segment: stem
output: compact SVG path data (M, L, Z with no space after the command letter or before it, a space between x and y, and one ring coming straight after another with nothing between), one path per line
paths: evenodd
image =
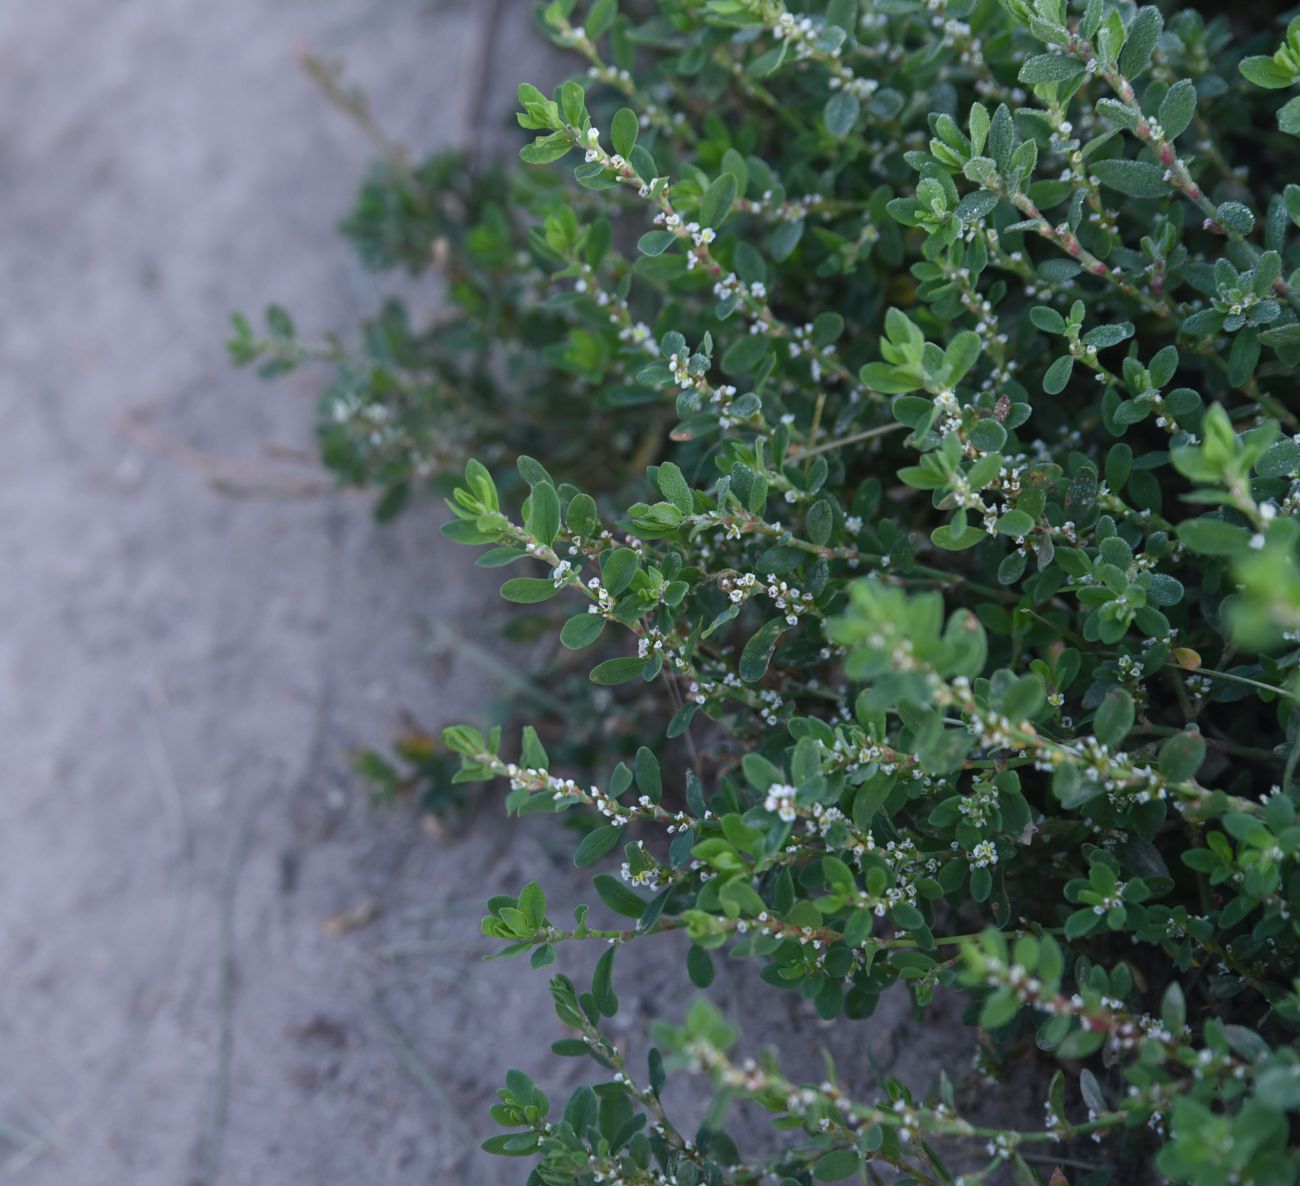
M1165 299L1158 300L1126 280L1085 248L1069 228L1059 229L1043 216L1033 201L1024 193L1010 191L999 180L982 186L1013 204L1033 222L1036 233L1055 245L1067 255L1079 262L1087 273L1104 280L1130 299L1161 318L1176 323L1174 312Z
M792 458L801 458L830 451L868 440L880 437L908 427L900 423L891 423L816 445L792 451ZM815 440L816 432L816 423L810 435L810 441ZM818 413L822 407L819 399Z
M1203 675L1248 686L1272 693L1280 698L1289 700L1300 707L1300 697L1286 689L1234 673L1221 671L1200 666L1194 669L1180 667L1174 664L1177 669L1196 675Z

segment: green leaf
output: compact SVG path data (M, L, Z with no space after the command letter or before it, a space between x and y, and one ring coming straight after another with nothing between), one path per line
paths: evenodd
M977 421L970 431L969 438L971 444L977 449L986 454L996 453L1002 449L1005 444L1007 437L1006 429L996 420L990 418Z
M1059 1058L1074 1059L1083 1059L1097 1051L1102 1046L1106 1036L1102 1030L1080 1029L1070 1033L1057 1048L1055 1053Z
M1059 394L1068 384L1073 371L1074 359L1069 354L1056 359L1048 369L1043 378L1043 388L1046 393L1053 395Z
M662 1093L666 1080L663 1056L657 1048L651 1048L648 1054L648 1071L647 1076L651 1091L658 1096Z
M1244 552L1250 540L1250 531L1219 519L1203 516L1187 520L1177 526L1177 535L1184 545L1198 554L1216 556L1235 556Z
M971 106L968 124L973 153L977 156L982 152L987 139L990 127L990 119L987 108L983 104L976 102Z
M548 548L554 541L560 528L560 507L557 493L553 485L548 481L541 481L533 486L529 501L529 514L527 518L526 525L531 534Z
M602 559L602 579L605 587L611 595L618 596L628 587L637 571L639 558L636 552L629 548L618 548Z
M1284 132L1291 135L1300 135L1300 96L1289 100L1280 110L1278 114L1278 126Z
M890 919L898 926L909 932L916 932L925 927L925 919L920 910L905 902L900 902L890 910Z
M611 824L598 827L587 833L578 844L574 857L574 864L578 867L585 867L594 863L614 848L619 842L622 830L620 826Z
M561 109L566 122L576 127L581 125L586 114L585 101L585 92L583 86L576 81L568 80L561 84L559 89Z
M794 221L783 221L774 229L770 242L771 257L778 262L789 258L802 240L805 228L805 222L802 218Z
M944 353L944 371L948 383L954 385L961 381L977 360L981 352L982 344L978 334L968 330L956 334Z
M1171 86L1159 106L1157 118L1164 131L1166 139L1173 141L1186 130L1191 123L1196 109L1197 95L1194 83L1189 79L1181 79Z
M1121 158L1094 162L1088 167L1093 176L1103 184L1126 195L1141 198L1163 197L1170 192L1170 184L1165 179L1165 171L1161 166L1148 162Z
M1288 216L1294 225L1300 226L1300 186L1290 182L1284 187L1282 195L1285 208Z
M1255 1077L1255 1089L1258 1101L1279 1113L1300 1109L1300 1076L1295 1062L1282 1062L1262 1069Z
M1089 934L1101 925L1101 919L1089 909L1081 909L1074 912L1068 917L1065 927L1065 935L1067 939L1076 940Z
M531 491L538 483L545 482L554 485L551 475L540 462L528 455L520 455L516 462L516 467L520 475L527 483Z
M825 310L818 314L813 324L813 331L811 337L814 345L821 349L836 343L844 332L845 324L844 317L840 314L831 310Z
M980 185L992 185L998 179L998 168L996 162L988 157L975 157L965 163L963 167L963 175Z
M1000 199L996 193L985 190L978 190L964 196L957 206L954 213L964 223L968 224L976 222L986 217L997 206Z
M747 189L749 176L749 168L744 156L734 148L729 148L724 152L721 162L721 170L731 174L736 178L738 194L743 195Z
M500 594L505 600L520 604L531 604L543 602L556 596L560 589L548 578L516 578L505 582L500 589Z
M592 987L592 997L598 1010L607 1017L613 1017L618 1011L618 1000L612 985L612 974L614 958L617 951L617 945L607 949L598 961L593 974Z
M1234 231L1242 235L1248 235L1253 231L1255 223L1255 217L1252 211L1242 203L1234 201L1228 201L1220 204L1217 209L1216 214L1217 221L1228 230Z
M995 1029L1007 1023L1014 1018L1019 1008L1019 1002L1014 992L1006 988L1000 988L987 997L981 1008L979 1023L984 1028Z
M862 1158L856 1151L849 1149L837 1149L825 1154L813 1165L813 1176L820 1181L836 1181L846 1179L855 1175L862 1164Z
M547 164L564 156L574 147L564 134L558 132L547 136L536 138L533 142L523 146L519 152L519 159L526 164Z
M826 127L832 136L839 138L846 136L852 131L859 118L861 106L857 93L842 89L833 93L827 101L823 110L823 116Z
M1132 469L1133 451L1129 445L1120 441L1109 450L1105 463L1105 479L1112 492L1117 493L1122 491Z
M1258 476L1266 478L1288 476L1300 471L1300 445L1290 439L1283 439L1272 446L1259 458L1254 467L1254 471Z
M604 34L611 25L618 12L618 5L617 0L595 0L587 12L584 24L588 38L594 41Z
M676 242L677 237L673 232L665 230L652 230L644 233L639 239L637 246L640 253L649 256L659 256Z
M489 568L502 567L527 557L528 553L518 548L502 546L490 549L478 557L475 562L476 566Z
M697 987L703 989L709 987L713 981L715 974L714 964L707 950L697 946L692 946L688 951L686 959L688 975L692 983Z
M1113 346L1132 337L1134 332L1134 326L1128 322L1096 326L1082 336L1081 341L1086 346L1095 348L1099 350Z
M900 394L915 391L920 384L902 370L887 363L874 362L866 364L860 368L859 377L865 386L872 390L885 394Z
M1001 585L1013 585L1021 579L1027 566L1028 557L1024 552L1014 551L1007 554L1000 563L997 572L997 579Z
M281 305L271 304L266 307L264 315L268 329L274 336L293 339L296 333L294 323L290 315Z
M1000 534L1016 537L1024 537L1032 531L1035 525L1035 519L1027 513L1016 508L1006 512L998 519L997 528Z
M535 770L549 770L551 765L550 758L546 758L546 750L541 738L530 724L524 724L523 751L520 755L519 761Z
M1131 131L1136 129L1141 119L1141 112L1112 98L1102 97L1096 102L1096 110L1108 120L1117 123Z
M957 551L964 550L974 546L986 538L988 534L981 529L968 525L956 530L951 524L944 524L932 531L931 540L936 546L946 550Z
M769 621L754 634L746 644L742 652L739 664L739 672L741 679L747 683L753 683L763 678L766 672L773 653L781 635L788 627L784 617L779 617Z
M1146 69L1164 26L1163 16L1157 7L1149 5L1140 9L1128 28L1118 63L1120 72L1132 81Z
M571 533L584 538L600 531L596 505L592 496L580 492L571 499L565 513L566 523Z
M1056 310L1048 306L1032 306L1029 314L1031 323L1040 330L1057 335L1063 335L1066 331L1066 323L1064 317Z
M1127 690L1113 686L1106 694L1096 712L1093 724L1093 730L1098 739L1112 750L1118 749L1133 727L1135 716L1134 699Z
M680 736L688 730L694 717L702 705L694 701L688 701L679 707L674 713L666 730L666 737L675 738Z
M1019 678L1007 691L1003 697L1003 711L1012 721L1019 722L1029 721L1039 712L1046 700L1046 690L1041 676L1034 673L1029 673Z
M648 747L640 746L635 754L635 774L637 786L640 792L649 797L652 802L658 803L662 796L662 779L660 765L654 753Z
M1162 999L1160 1014L1162 1022L1174 1036L1180 1036L1186 1023L1186 1011L1185 996L1178 981L1173 981L1168 986Z
M632 151L632 156L628 156L628 162L636 172L637 176L649 185L658 171L655 167L654 159L642 144L638 144Z
M646 902L619 880L606 874L598 874L593 879L592 884L601 900L607 907L619 914L634 919L639 919L646 908Z
M1076 77L1084 72L1084 65L1075 57L1056 54L1042 54L1027 59L1021 68L1017 79L1022 83L1034 85L1067 81Z
M522 912L530 926L535 929L541 927L545 920L545 911L546 903L544 893L536 882L530 882L520 893L518 901L518 909Z
M1158 757L1158 767L1168 780L1175 782L1184 782L1193 779L1203 763L1206 751L1206 744L1202 737L1195 733L1183 732L1171 737L1161 746Z
M636 143L639 131L639 120L635 112L625 107L618 110L613 117L611 124L611 139L615 152L627 159L630 155Z
M764 335L760 334L746 334L738 339L729 346L722 356L721 365L723 372L729 376L735 376L756 371L768 356L770 347Z
M1228 381L1234 387L1241 387L1249 381L1259 361L1261 353L1261 346L1258 333L1254 329L1246 327L1234 336L1228 362Z
M1293 85L1296 79L1294 74L1280 66L1269 56L1258 55L1244 58L1239 64L1240 73L1249 81L1255 85L1265 89L1282 89Z
M472 521L457 519L442 525L441 530L443 535L457 543L475 545L496 542L499 538L499 532L481 532Z
M517 1133L501 1133L488 1138L481 1143L481 1149L491 1154L517 1157L530 1156L536 1153L540 1145L540 1137L532 1131Z
M601 635L607 620L599 613L581 613L573 616L566 620L560 632L560 638L562 645L571 650L578 650L590 645Z
M646 661L636 657L625 657L607 660L597 665L590 673L589 677L592 683L607 686L616 685L632 681L642 676Z
M692 491L680 468L670 460L659 465L656 475L656 481L661 494L685 516L692 514L694 507Z
M1292 345L1300 345L1300 323L1293 323L1258 333L1258 339L1262 344L1274 347Z
M829 539L833 529L834 519L834 513L831 503L826 499L819 499L808 512L806 523L806 529L809 540L820 546L825 545Z
M1212 307L1195 312L1183 320L1181 327L1182 332L1194 335L1208 335L1217 333L1222 329L1225 319L1223 313Z
M703 227L718 228L725 220L737 196L738 190L736 178L730 173L723 173L709 185L702 199L699 212L699 221Z

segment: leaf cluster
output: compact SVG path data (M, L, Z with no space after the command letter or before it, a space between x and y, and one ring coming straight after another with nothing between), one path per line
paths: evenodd
M560 1120L517 1072L503 1090L491 1151L532 1159L530 1183L835 1181L892 1167L912 1183L1042 1182L1056 1141L1073 1141L1101 1169L1050 1177L1097 1186L1124 1163L1179 1183L1293 1186L1300 1091L1300 827L1294 778L1300 722L1300 430L1294 393L1300 353L1300 196L1291 121L1273 93L1300 80L1296 26L1272 55L1246 53L1224 17L1112 0L662 0L652 5L554 0L538 7L538 24L583 63L552 95L521 86L519 123L531 136L500 208L473 192L460 205L473 224L453 245L456 333L393 328L384 382L363 371L359 413L336 414L340 473L406 490L441 472L456 446L491 441L450 493L449 539L482 548L481 565L517 568L500 594L542 616L606 695L638 697L636 756L570 778L528 727L518 752L466 725L445 734L462 782L506 779L513 814L573 813L576 864L594 869L599 906L560 926L537 885L490 900L483 932L543 968L567 941L607 943L589 992L554 978L561 1056L591 1058L608 1076L573 1093ZM617 951L670 930L689 937L688 978L706 990L722 952L842 1025L870 1018L884 993L903 986L923 1009L943 992L967 993L983 1059L997 1067L1032 1049L1041 1061L1046 1125L976 1122L964 1114L964 1055L925 1099L886 1079L870 1100L854 1100L838 1083L791 1084L773 1062L734 1059L735 1027L705 1002L656 1031L643 1076L602 1028L617 1009ZM350 226L373 262L417 267L459 172L377 174ZM683 1069L712 1076L722 1101L697 1132L680 1132L660 1099L665 1073ZM747 1156L727 1135L722 1108L736 1096L758 1101L790 1141L776 1160ZM514 375L487 400L420 404L406 384L498 374L502 357ZM277 316L265 342L241 322L234 343L239 359L293 360L293 331ZM412 405L447 448L405 430Z

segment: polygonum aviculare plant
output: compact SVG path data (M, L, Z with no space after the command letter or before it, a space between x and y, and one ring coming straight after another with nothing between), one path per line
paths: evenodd
M638 717L636 759L570 779L527 727L520 749L464 725L446 731L464 781L504 778L512 813L578 812L577 864L594 867L599 906L556 920L536 883L490 901L483 931L540 969L570 940L607 943L589 991L556 975L557 1054L594 1059L597 1078L554 1113L534 1083L513 1071L492 1114L507 1130L486 1147L527 1159L533 1183L701 1184L815 1181L1294 1184L1300 1164L1299 823L1295 812L1300 641L1300 171L1291 110L1273 93L1300 82L1300 33L1249 7L1208 20L1189 8L1092 0L661 0L656 4L555 1L538 9L540 25L583 64L552 96L521 86L524 168L486 197L460 169L393 165L370 183L350 230L379 262L443 262L455 304L447 322L417 331L390 310L326 398L322 440L343 476L406 492L466 445L482 450L451 497L450 538L486 548L480 564L518 567L500 593L552 616L566 649L590 652L593 684L654 689L663 711ZM969 994L972 1042L924 1099L890 1078L868 1099L738 1054L734 1029L703 999L633 1067L611 1033L618 951L673 930L687 934L689 977L706 989L724 952L843 1025L859 1024L900 980L923 1008L942 990ZM787 1141L775 1158L738 1150L718 1118L687 1132L666 1112L660 1090L677 1067L770 1110ZM977 1045L986 1071L1034 1049L1043 1073L1043 1123L970 1117L962 1090ZM274 326L265 341L243 333L244 354L288 359L294 339Z

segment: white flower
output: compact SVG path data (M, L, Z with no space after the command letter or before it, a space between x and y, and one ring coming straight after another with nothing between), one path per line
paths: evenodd
M776 783L769 786L764 804L765 809L775 813L782 821L791 822L796 818L795 801L797 790L792 785Z
M979 842L972 848L970 855L972 862L976 867L985 868L998 862L996 847L992 841L984 840Z

